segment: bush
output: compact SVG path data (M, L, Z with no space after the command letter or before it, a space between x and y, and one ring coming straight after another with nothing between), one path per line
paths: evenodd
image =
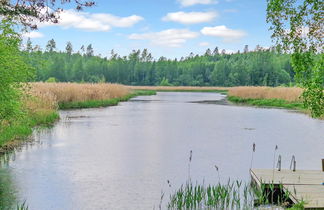
M168 79L165 78L164 77L160 83L160 86L171 86L171 84L170 84Z
M55 83L59 81L54 77L50 77L44 82L49 83Z
M23 91L24 86L24 82L27 82L33 75L33 69L26 63L19 50L19 48L21 41L20 35L13 30L15 25L13 22L3 19L0 23L0 132L5 126L13 123L23 117L24 113L22 109L22 104L21 99Z

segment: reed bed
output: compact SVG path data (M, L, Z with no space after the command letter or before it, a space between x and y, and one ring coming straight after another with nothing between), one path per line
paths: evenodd
M123 97L130 94L130 90L125 86L117 84L103 83L97 84L93 84L63 83L31 83L31 95L35 96L43 100L41 101L48 100L49 105L54 103L79 102L89 101L96 100L106 100L114 98L118 98Z
M7 121L0 121L0 154L5 153L13 149L20 144L20 141L15 141L13 140L26 139L32 132L32 128L39 126L50 126L59 118L58 109L91 108L117 105L119 102L128 100L132 97L140 95L151 95L156 93L153 91L133 91L125 86L117 84L88 84L66 83L39 83L30 83L24 86L23 90L26 94L23 95L22 102L23 108L21 117L16 119L14 123L10 123Z
M266 206L270 209L270 206L277 209L282 209L279 207L285 207L289 206L290 200L290 192L283 193L283 187L281 184L276 191L274 184L262 184L261 187L257 187L254 183L242 183L242 181L235 181L227 180L229 181L225 184L210 185L206 186L203 184L195 184L188 182L171 195L168 205L168 209L189 209L193 210L204 209L239 209L256 209L253 207L257 206L261 207ZM279 196L278 191L280 191L281 196Z
M126 86L130 89L135 90L146 90L165 91L203 91L201 92L208 91L227 91L231 88L227 87L205 87L187 86Z
M301 88L295 87L255 87L248 86L244 87L234 87L229 89L228 94L229 96L233 96L245 99L281 99L290 102L301 102L301 101L300 97L303 91Z
M187 182L186 185L180 187L175 193L170 196L170 200L168 205L168 209L240 209L242 205L244 209L253 209L254 194L252 189L249 185L241 186L243 182L237 181L233 182L229 181L227 184L209 185L208 186ZM243 190L243 193L240 191Z

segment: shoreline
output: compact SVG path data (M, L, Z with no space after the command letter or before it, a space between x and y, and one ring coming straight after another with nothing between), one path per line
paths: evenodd
M89 108L94 108L114 106L118 105L121 102L127 101L132 98L137 96L154 95L158 92L205 92L218 93L226 95L225 100L229 103L236 105L240 105L256 107L271 108L282 108L290 110L295 110L308 115L310 114L303 106L302 102L291 102L281 99L261 99L246 98L234 96L230 96L229 93L230 88L214 87L174 87L170 86L164 87L140 86L128 86L132 92L125 96L106 100L93 100L58 103L58 109L45 112L41 112L30 113L19 123L4 129L1 134L3 138L0 138L0 155L13 150L28 140L34 129L39 128L49 127L53 126L55 122L59 120L58 110L67 110ZM324 119L323 117L318 119Z
M245 105L255 107L274 108L282 108L286 109L300 111L304 112L308 111L304 108L302 103L298 102L291 102L281 99L275 99L277 98L269 99L263 99L255 98L257 99L251 98L245 98L234 96L227 96L227 100L232 103L238 105Z
M144 96L155 95L156 93L156 91L152 90L135 90L134 92L122 97L117 98L113 98L105 100L92 100L71 102L67 102L59 103L59 110L77 109L88 108L93 108L104 107L115 106L119 104L119 102L122 102L127 101L132 98L138 96Z
M39 129L52 127L60 118L58 112L60 110L75 109L104 107L115 106L119 104L119 102L127 101L132 98L138 96L142 96L155 95L157 91L149 90L133 90L133 92L127 95L122 97L105 100L90 100L81 102L77 102L59 103L58 109L45 112L40 111L26 114L26 116L14 125L10 125L2 130L0 138L0 156L15 150L25 143L29 141L29 137L31 136L34 129L41 128Z

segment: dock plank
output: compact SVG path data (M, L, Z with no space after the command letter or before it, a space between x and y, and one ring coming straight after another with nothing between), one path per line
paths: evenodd
M302 200L306 202L305 207L306 208L324 208L324 186L322 185L284 185L284 186L288 191L292 193L295 198L299 201L301 201Z
M305 208L319 208L324 209L324 172L315 170L298 170L294 172L290 170L280 170L282 171L267 169L251 169L251 175L254 180L260 185L262 183L272 183L276 185L283 184L284 189L288 190L291 194L291 199L295 202L302 201L306 201Z

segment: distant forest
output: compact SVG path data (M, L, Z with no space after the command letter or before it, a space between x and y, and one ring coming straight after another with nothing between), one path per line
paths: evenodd
M73 49L72 43L68 42L64 52L56 52L56 42L52 39L47 44L45 50L41 50L39 46L34 46L29 39L23 51L29 62L36 70L36 81L61 82L105 82L118 83L130 85L161 85L166 86L170 85L179 86L245 86L249 85L254 86L271 86L288 85L293 82L294 74L290 60L290 55L281 53L273 48L271 49L264 49L258 46L251 52L246 44L243 51L231 54L226 54L225 49L220 51L217 47L213 50L207 49L204 55L195 55L191 53L187 56L180 59L168 59L164 57L154 59L147 49L142 50L134 50L127 56L120 56L112 50L109 57L94 56L94 52L92 45L82 46L76 53Z

